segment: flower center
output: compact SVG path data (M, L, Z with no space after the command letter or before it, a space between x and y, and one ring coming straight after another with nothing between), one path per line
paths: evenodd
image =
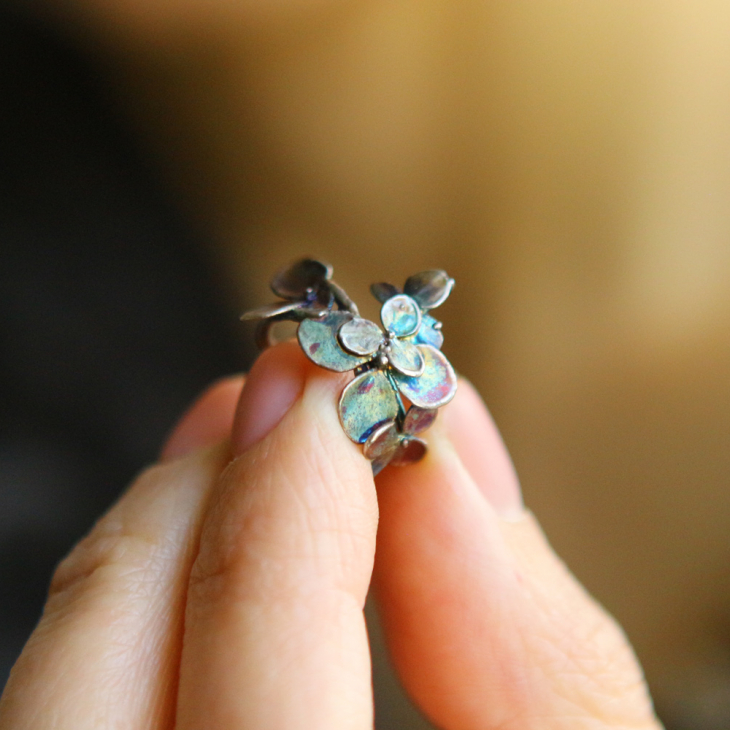
M378 349L377 356L378 366L382 369L388 368L390 364L391 344L392 340L396 337L394 333L389 330L383 337L383 339Z

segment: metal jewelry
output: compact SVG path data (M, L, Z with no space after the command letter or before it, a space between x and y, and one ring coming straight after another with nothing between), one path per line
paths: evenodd
M271 281L271 289L282 301L245 313L241 320L259 320L256 332L257 345L262 349L276 343L271 329L275 323L288 320L298 322L297 339L306 356L319 366L337 372L353 371L355 378L344 388L339 401L339 416L344 431L351 440L364 446L363 453L371 462L374 475L388 465L405 465L421 460L428 446L418 435L432 425L438 410L455 396L457 381L453 368L440 350L443 343L442 324L430 315L431 310L443 304L453 288L454 280L441 270L424 271L408 278L402 291L390 283L375 283L370 290L382 305L380 315L382 326L360 317L357 306L332 279L333 267L315 259L302 259L279 271Z

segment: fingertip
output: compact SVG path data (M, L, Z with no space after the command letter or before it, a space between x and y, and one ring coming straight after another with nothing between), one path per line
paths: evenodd
M480 395L468 380L460 378L457 393L453 401L444 408L442 429L436 434L447 436L471 477L500 517L509 521L520 520L524 514L524 508L519 481L513 463L499 431Z
M234 455L239 455L266 436L282 419L303 392L309 364L299 347L293 342L285 342L264 351L255 362L248 376L235 412L231 438L231 444Z
M235 375L220 380L209 386L187 410L172 430L161 452L160 461L164 462L180 458L195 450L229 437L237 404L245 378L241 375Z

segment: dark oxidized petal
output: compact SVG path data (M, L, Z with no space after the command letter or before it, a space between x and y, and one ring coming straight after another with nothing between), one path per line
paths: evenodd
M341 396L339 404L340 419L344 430L348 437L357 443L364 443L376 428L386 421L394 419L398 413L398 403L396 393L387 378L381 370L371 370L355 377L353 381L347 385Z
M395 338L390 341L390 350L388 353L388 359L393 368L403 375L414 377L418 377L423 373L425 365L424 359L417 347L413 343Z
M404 292L416 300L421 307L427 310L440 306L448 297L454 285L454 280L441 270L428 270L409 277L405 284Z
M427 451L427 444L419 438L415 437L405 437L400 441L399 448L389 462L392 466L403 466L414 463L422 459L425 455Z
M370 288L371 292L376 299L382 303L385 303L388 299L401 293L401 291L394 285L384 282L372 284Z
M416 437L401 434L392 420L375 429L365 445L363 452L366 457L372 461L373 475L378 474L386 465L403 466L419 461L426 454L427 446L424 441Z
M281 319L288 319L296 322L300 322L306 319L322 319L332 311L327 308L319 305L315 303L310 305L304 305L294 309L285 317Z
M275 294L283 298L292 300L306 298L309 290L318 292L322 285L332 277L332 267L327 263L312 259L302 259L281 269L273 278L271 282L271 287Z
M428 429L432 425L436 418L438 413L438 409L427 409L412 405L409 409L404 419L402 429L405 434L414 435L422 432Z
M422 408L431 409L439 408L449 402L456 395L457 381L453 368L444 355L436 348L426 345L417 346L425 360L425 366L423 374L419 377L406 377L396 372L393 375L402 394L414 405Z
M311 301L311 306L332 309L335 302L335 298L332 291L327 287L322 287L316 289L312 295L305 294L307 301Z
M387 331L399 337L407 337L416 333L421 323L421 312L415 301L405 294L399 294L387 300L381 308L381 321Z
M352 319L352 315L346 312L331 312L324 317L317 319L306 319L300 323L297 333L299 342L305 354L316 364L327 369L342 372L354 369L368 361L368 357L357 357L346 352L341 348L337 338L337 332L344 323Z
M361 356L370 355L376 352L383 341L383 334L378 325L368 320L359 317L355 317L344 324L343 324L338 333L339 340L344 349L353 354Z
M426 344L441 349L444 339L441 329L441 323L434 318L427 314L423 314L421 325L417 333L409 339L416 344Z
M246 321L273 318L283 318L283 316L289 314L302 307L302 303L298 302L278 302L260 307L256 309L246 312L239 318L243 321Z

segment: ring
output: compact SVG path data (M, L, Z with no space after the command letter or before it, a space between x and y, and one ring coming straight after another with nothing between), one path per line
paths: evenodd
M271 289L282 301L244 313L241 320L258 320L256 343L263 349L277 343L271 328L280 321L298 322L297 339L306 356L318 366L337 372L353 371L355 377L344 387L339 400L339 416L344 431L351 440L363 446L363 455L371 461L373 473L377 474L387 465L406 465L420 460L426 454L427 444L418 436L434 423L438 408L448 403L456 394L457 380L453 368L441 351L443 340L442 325L429 312L444 303L454 286L454 280L441 270L424 271L408 278L402 290L389 283L375 283L369 288L381 305L380 317L382 326L361 317L357 306L332 278L333 269L328 263L306 258L282 269L271 280Z

